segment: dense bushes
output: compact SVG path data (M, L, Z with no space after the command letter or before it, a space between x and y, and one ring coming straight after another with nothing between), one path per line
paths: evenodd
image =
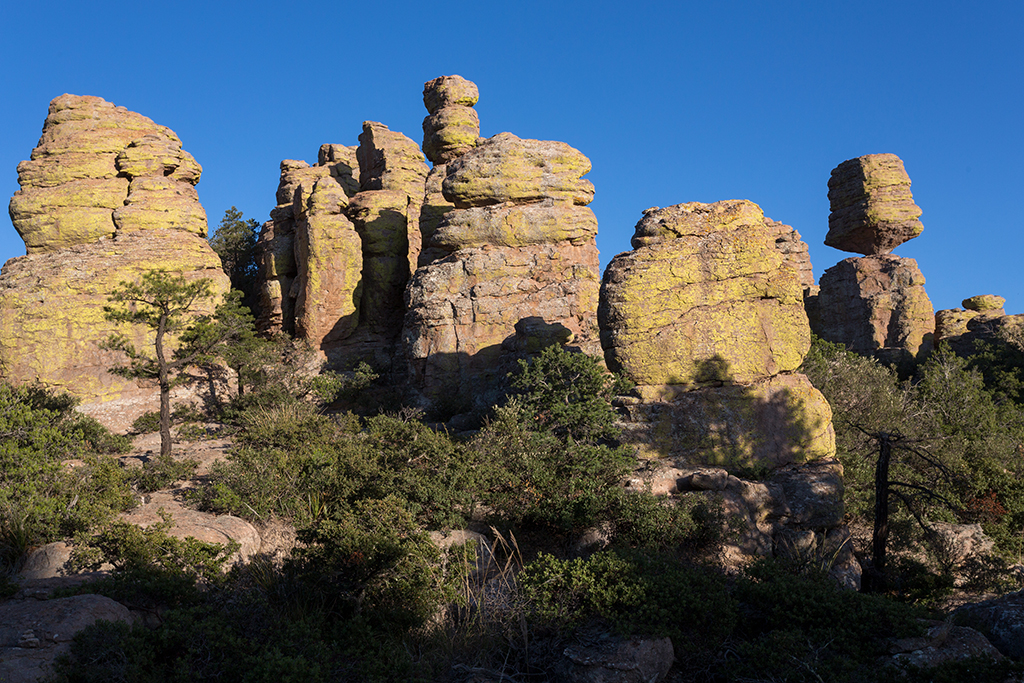
M94 420L75 411L76 399L39 387L15 387L0 382L0 563L10 567L29 547L72 536L76 533L95 529L132 504L129 487L116 460L102 455L127 450L129 443L125 438L112 435Z
M913 378L902 382L893 371L874 360L852 354L835 345L816 340L803 366L813 383L823 392L833 408L838 454L844 465L847 513L870 524L873 517L875 466L882 437L895 447L889 477L896 508L890 521L895 549L928 547L941 565L943 549L930 528L929 522L981 523L986 533L995 539L997 551L1007 558L1017 559L1024 550L1024 487L1020 482L1020 444L1024 442L1024 412L1019 405L990 391L979 371L944 347L935 351L918 368Z

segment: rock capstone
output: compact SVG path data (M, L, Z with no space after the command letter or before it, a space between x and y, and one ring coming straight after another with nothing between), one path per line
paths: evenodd
M871 154L843 162L832 171L828 185L831 210L825 244L841 250L868 255L888 254L897 246L919 235L924 230L920 221L921 209L914 203L910 188L910 181L902 161L895 154Z
M183 148L175 132L141 115L95 97L65 94L52 100L41 137L30 159L18 164L20 190L11 198L9 213L30 254L49 252L114 236L118 232L153 229L179 229L205 236L207 231L206 215L193 188L200 178L201 167Z

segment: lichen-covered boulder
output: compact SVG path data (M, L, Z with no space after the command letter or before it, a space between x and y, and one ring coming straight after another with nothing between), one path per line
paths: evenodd
M966 310L1000 315L1005 314L1004 307L1006 298L995 295L977 295L963 300L962 305Z
M628 403L625 407L627 414L622 440L636 447L641 457L667 457L693 465L717 465L732 471L753 471L770 470L793 463L799 464L835 455L835 439L830 405L803 374L782 374L745 385L734 384L670 393L672 386L661 386L662 394L657 396L656 387L648 387L643 401Z
M113 332L127 333L140 348L153 344L140 327L119 325L106 321L103 310L110 292L122 281L133 281L151 269L183 274L190 279L207 278L213 281L215 298L196 307L199 312L211 312L220 295L230 288L219 259L202 237L181 230L153 230L132 232L110 239L12 259L0 271L0 375L9 382L28 383L37 381L81 398L83 411L103 418L107 424L127 426L139 413L155 409L155 389L146 383L125 379L109 372L110 368L125 362L122 354L101 349L100 344Z
M872 154L842 162L832 172L827 187L831 210L825 244L841 250L867 255L888 254L897 246L919 235L924 230L920 221L921 209L914 203L910 188L911 183L902 161L895 154Z
M420 201L423 195L423 187L429 170L418 144L400 132L390 130L386 125L377 122L367 121L363 123L363 131L359 138L360 144L356 152L359 168L360 189L364 191L371 190L388 190L403 191Z
M484 206L506 202L524 203L542 200L547 198L584 206L593 201L594 185L581 177L591 170L590 159L563 142L521 139L511 133L501 133L484 141L448 165L448 173L442 185L444 197L458 208Z
M499 247L516 247L565 241L583 242L596 237L598 226L596 217L590 208L547 201L522 205L508 203L448 212L430 238L428 246L449 252L464 248L482 247L488 245Z
M609 367L621 371L640 386L703 385L725 382L748 383L797 369L810 345L810 333L803 307L802 288L794 270L783 263L759 206L748 201L734 200L711 204L689 203L661 209L649 209L637 225L633 251L615 256L605 272L598 315L602 344Z
M450 106L460 106L473 107L479 100L479 93L476 84L458 75L438 77L424 84L423 99L424 105L430 114L442 108Z
M180 139L170 130L141 115L98 98L65 94L52 100L42 135L30 159L18 166L20 190L11 198L9 213L30 254L54 251L112 236L118 231L172 228L206 235L206 216L193 187L201 176L201 166L182 147Z
M924 288L925 280L915 260L891 255L876 255L845 259L823 273L820 279L815 334L828 341L845 344L849 350L864 355L873 355L895 363L905 360L931 348L935 326L935 319L931 303Z

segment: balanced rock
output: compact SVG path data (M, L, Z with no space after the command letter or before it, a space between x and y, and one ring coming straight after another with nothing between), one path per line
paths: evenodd
M963 300L962 305L966 310L1001 315L1005 314L1004 307L1006 299L995 295L978 295Z
M427 158L435 164L444 164L457 158L476 145L480 130L479 117L473 107L479 99L476 85L460 76L441 76L424 84L423 100L429 113L423 122L423 150Z
M180 139L170 130L145 117L97 98L66 94L52 100L41 138L30 159L18 165L20 190L11 198L9 210L13 224L25 242L27 254L53 251L114 236L115 232L154 229L179 229L206 236L206 217L194 189L202 169L182 147Z
M775 247L775 235L767 228L761 209L750 201L734 200L711 204L691 203L647 211L636 227L632 251L616 256L607 268L602 286L599 316L602 344L609 367L621 371L654 394L671 385L695 386L725 382L748 383L797 369L811 343L800 280Z
M207 220L194 188L202 170L171 130L96 97L62 96L52 101L43 134L30 160L19 164L20 189L11 200L11 219L26 243L27 256L10 259L0 272L0 375L10 382L36 382L69 392L83 400L82 409L115 428L126 427L136 415L153 408L154 387L110 374L109 369L124 362L124 355L102 349L100 344L116 331L128 335L137 347L144 348L153 343L144 330L106 321L103 308L111 291L124 281L137 281L146 271L159 270L183 275L190 280L211 279L214 297L198 306L197 313L210 312L229 286L218 257L206 242Z
M828 186L831 211L825 244L841 250L868 255L888 254L897 246L919 235L924 230L920 221L921 209L914 203L910 188L911 183L900 158L893 154L872 154L843 162L832 171Z
M820 279L815 334L828 341L845 344L849 350L864 355L873 355L888 362L901 362L931 348L935 322L932 306L924 288L925 280L915 260L891 255L878 255L845 259L823 273Z

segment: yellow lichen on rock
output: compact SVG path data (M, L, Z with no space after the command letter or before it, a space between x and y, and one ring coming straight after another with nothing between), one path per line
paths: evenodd
M810 345L810 334L803 306L802 287L795 272L775 249L759 207L748 201L729 201L709 205L692 203L647 212L637 227L634 251L616 257L606 272L599 317L606 356L611 368L620 369L639 385L696 385L726 381L747 383L797 369Z

